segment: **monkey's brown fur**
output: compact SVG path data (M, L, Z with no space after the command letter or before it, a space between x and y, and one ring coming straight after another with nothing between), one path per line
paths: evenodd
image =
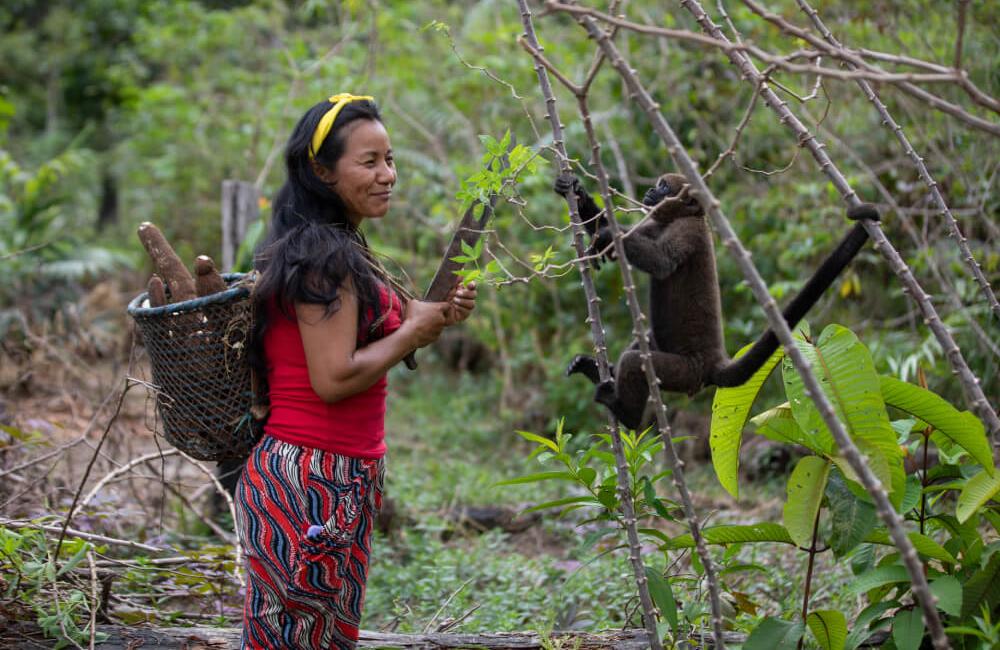
M777 337L768 329L745 355L732 362L724 348L721 305L712 236L700 204L685 192L686 179L679 174L664 174L644 198L644 204L654 208L646 219L623 236L622 241L628 263L649 274L650 345L654 370L663 391L694 394L706 386L737 386L745 383L778 347ZM580 355L570 365L566 373L582 373L596 383L595 400L609 407L623 425L635 429L642 423L649 392L637 342L619 357L612 379L600 383L595 359ZM857 223L817 270L782 314L793 327L820 297L866 242L868 233ZM589 252L598 253L608 249L613 237L595 202L572 177L560 177L555 190L564 195L572 188L576 193L581 216L594 238ZM879 219L878 211L867 205L847 212L850 219Z

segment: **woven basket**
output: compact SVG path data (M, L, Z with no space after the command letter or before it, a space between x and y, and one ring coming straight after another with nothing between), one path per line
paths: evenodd
M214 461L245 458L261 435L260 427L250 412L254 402L253 385L247 354L252 329L251 278L242 274L228 274L223 276L230 288L220 293L158 307L142 307L148 296L145 292L136 297L127 308L140 330L151 361L153 382L158 390L157 403L165 439L179 450L197 459Z

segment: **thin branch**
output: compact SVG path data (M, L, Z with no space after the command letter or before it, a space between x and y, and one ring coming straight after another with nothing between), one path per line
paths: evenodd
M57 533L103 544L115 545L143 551L159 553L170 552L177 552L176 549L152 546L147 544L81 531L71 528L64 528L59 525L47 525L29 521L0 518L0 525L14 529L25 528L37 529L50 533Z
M974 412L980 416L991 433L1000 439L1000 420L983 393L979 380L969 368L951 334L944 325L928 295L919 284L898 252L889 241L878 222L863 219L862 224L872 241L876 251L880 252L900 279L904 291L920 308L925 321L944 351L963 389L964 396ZM794 132L798 143L809 150L821 169L850 207L860 206L861 201L842 173L826 153L822 144L789 109L786 103L764 84L762 89L765 103L776 115L779 122ZM727 39L719 28L713 23L697 0L681 0L681 5L690 11L705 31L720 39ZM760 73L750 59L741 52L732 52L729 59L740 69L744 79L756 85L760 83Z
M808 31L793 25L779 15L765 9L754 0L743 0L744 4L753 12L791 36L801 39L820 50L842 59L851 68L858 70L880 71L860 57L839 45L834 45L816 36ZM975 124L994 134L1000 134L1000 125L973 116L954 104L950 104L913 84L917 79L901 80L898 86L903 92L922 98L941 110L951 113L971 125ZM960 69L951 71L952 78L970 97L974 102L996 112L1000 112L1000 102L982 91L968 80L968 76ZM867 79L862 76L857 79Z
M1000 304L979 264L976 260L958 224L940 191L938 184L931 175L921 156L918 155L899 125L894 119L871 85L865 81L857 82L865 95L878 111L884 124L892 131L917 170L921 178L928 187L940 214L944 217L961 252L963 260L969 268L995 316L1000 319ZM817 11L804 0L797 0L799 6L826 40L839 47L841 45L820 18Z
M962 70L962 65L963 43L966 24L966 15L968 4L968 0L958 0L957 33L955 47L954 62L953 66L955 70Z
M74 514L82 491L104 443L108 437L112 426L120 413L126 394L136 384L125 378L125 384L120 393L116 407L110 418L89 462L75 494L73 500L64 520L62 532L57 542L54 557L58 560L59 553L67 530Z
M608 425L611 433L612 447L616 463L618 496L621 504L629 547L629 556L643 611L644 625L649 635L650 646L655 650L663 650L656 624L655 608L649 592L648 580L643 562L633 506L631 481L620 436L619 426L612 415L608 416ZM605 381L610 375L604 329L599 308L600 299L594 286L588 263L580 261L578 266L587 301L588 318L594 343L600 378ZM555 99L545 66L539 58L533 57L540 88L545 99L546 110L553 134L553 145L556 149L561 173L570 173L571 169ZM585 256L585 229L581 223L575 192L570 191L566 196L573 228L573 239L578 258ZM517 0L525 33L518 39L529 52L541 53L541 48L536 35L526 0Z

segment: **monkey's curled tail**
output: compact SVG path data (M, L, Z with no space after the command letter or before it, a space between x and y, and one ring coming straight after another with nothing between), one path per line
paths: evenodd
M866 243L868 236L863 224L857 223L817 270L800 292L786 308L782 314L789 327L793 329L825 292ZM744 384L767 360L780 345L774 331L767 329L746 354L713 370L706 384L722 387L735 387ZM868 203L848 210L847 217L853 220L867 220L878 221L880 217L877 209Z

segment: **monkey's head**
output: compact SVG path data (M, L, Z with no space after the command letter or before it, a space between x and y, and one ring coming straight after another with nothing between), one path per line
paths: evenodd
M664 199L676 196L681 193L684 188L688 183L686 177L680 174L672 173L665 173L658 179L656 184L647 191L643 199L643 204L650 207L660 204ZM685 195L681 199L664 204L654 217L660 220L688 216L699 216L703 214L700 205L694 197Z
M650 207L656 205L665 198L677 195L687 182L686 178L682 175L674 173L665 173L658 178L656 184L645 193L643 200L643 204Z

